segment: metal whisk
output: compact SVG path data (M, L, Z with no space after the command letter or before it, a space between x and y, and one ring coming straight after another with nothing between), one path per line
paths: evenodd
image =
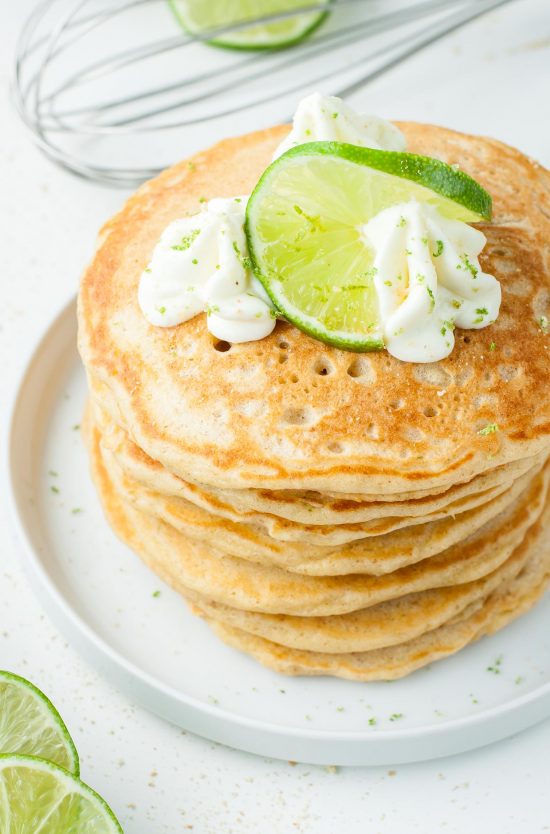
M345 97L447 33L510 0L397 0L388 11L388 3L374 0L330 0L193 35L184 33L169 9L167 0L44 0L35 9L21 32L15 59L13 90L16 107L37 145L56 163L83 177L119 186L130 187L158 173L163 167L224 135L240 133L288 119L299 97L319 87L328 93ZM252 25L320 11L331 12L326 21L310 38L291 48L248 53L211 48L205 42Z

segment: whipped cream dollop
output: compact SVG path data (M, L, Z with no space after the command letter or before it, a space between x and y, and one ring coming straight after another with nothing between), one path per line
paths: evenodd
M501 300L501 286L493 276L483 272L478 257L487 241L483 233L463 222L446 218L434 207L414 200L385 209L370 220L361 230L365 240L374 252L373 279L377 294L385 344L389 353L402 360L416 362L433 362L444 358L452 352L454 345L454 328L479 329L491 324L498 316Z
M209 200L198 214L173 221L164 231L140 280L138 302L147 320L152 324L163 327L173 327L205 311L209 331L217 338L231 342L246 342L263 338L271 333L276 323L273 307L263 287L251 272L244 227L247 197Z
M303 99L300 103L294 116L292 129L289 134L278 147L273 158L275 159L294 146L314 141L333 141L377 149L399 151L405 151L406 141L402 132L390 122L382 118L358 113L339 98L332 96L324 96L319 93L314 93Z

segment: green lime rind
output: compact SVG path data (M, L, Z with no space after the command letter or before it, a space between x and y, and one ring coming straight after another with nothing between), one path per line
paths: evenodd
M85 783L65 769L42 758L24 755L13 755L1 754L0 759L0 828L1 832L39 831L43 834L57 834L61 832L73 834L123 834L123 830L115 815L104 799Z
M300 329L322 342L357 352L380 350L385 346L374 278L374 254L364 238L364 225L381 211L397 204L414 200L432 205L446 217L470 223L488 219L491 215L491 197L478 183L466 174L436 159L400 152L384 151L332 142L313 142L292 148L271 164L260 179L248 201L245 227L253 271L266 290L278 311Z
M290 48L299 44L309 37L321 26L330 15L331 11L324 11L319 13L309 26L303 30L295 37L276 39L267 43L256 43L252 41L248 43L225 40L221 38L208 39L204 41L207 45L219 48L241 52L262 51ZM178 0L168 0L168 4L176 19L184 31L192 35L196 35L201 33L188 27L178 5ZM316 13L303 11L304 15L312 16ZM328 0L331 4L336 0Z
M366 166L386 174L413 182L463 207L466 211L454 213L450 216L468 223L490 221L492 217L492 199L490 194L470 176L464 172L435 158L404 152L380 150L360 147L344 143L332 142L310 142L290 149L272 164L264 173L255 190L282 159L305 156L334 156L362 166ZM444 206L440 204L439 208L445 214Z
M5 755L15 754L28 755L35 755L53 762L78 777L80 772L78 752L65 724L58 711L45 694L33 684L24 678L7 671L0 670L0 754Z
M380 332L370 337L363 334L356 336L348 332L338 331L329 331L308 317L292 312L286 305L286 311L282 310L281 295L275 289L271 283L262 281L260 272L253 266L254 272L263 285L278 313L285 319L307 334L324 343L341 349L359 353L378 352L386 348L383 337ZM254 259L252 255L253 264Z

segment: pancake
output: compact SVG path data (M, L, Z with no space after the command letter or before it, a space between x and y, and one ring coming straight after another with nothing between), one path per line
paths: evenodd
M531 555L524 568L516 578L499 588L479 607L475 605L454 621L405 643L368 652L333 654L292 649L214 620L208 622L220 638L230 645L251 655L262 664L287 675L328 675L359 681L391 680L400 678L424 666L453 654L483 636L501 629L533 607L543 594L550 581L550 548L549 533L550 515L547 510L543 523L538 526L539 535L531 545Z
M486 503L509 488L515 480L542 461L541 456L511 463L486 472L466 483L454 486L437 495L397 502L348 500L316 493L287 492L283 494L265 490L222 490L186 481L174 475L144 453L109 417L94 400L94 420L101 430L103 447L114 456L124 473L150 490L188 501L212 513L239 523L261 524L273 537L278 525L283 531L293 527L273 520L273 516L299 525L306 524L308 530L313 525L338 526L384 520L381 524L363 528L366 534L376 534L380 529L385 532L415 523L424 523L446 515L455 515ZM304 540L312 541L306 530Z
M241 523L225 527L249 538L255 534L271 541L275 540L287 545L295 544L300 552L303 543L325 547L336 547L371 537L384 535L418 524L424 525L442 519L453 519L467 512L472 503L475 510L479 506L479 513L470 512L466 519L477 518L486 520L501 512L524 487L528 479L541 467L539 463L510 485L506 484L486 491L476 500L466 496L441 509L432 512L421 518L389 517L365 523L315 526L303 525L273 516L259 513L249 514L249 523L245 525L241 514L236 514L228 508L220 512L220 507L215 507L221 516ZM191 519L191 530L196 530L196 522L201 516L190 501L176 497L164 499L164 511L184 533L188 532L187 528ZM155 500L154 493L136 489L137 482L132 478L127 478L123 490L143 501L147 493L151 502ZM112 468L116 459L107 442L103 456L113 459ZM208 513L203 519L207 525L212 516Z
M501 532L509 547L534 513L540 511L547 487L548 473L541 479L535 479L536 470L524 475L505 496L475 511L463 514L459 520L448 519L352 544L340 550L276 541L255 528L216 517L181 499L171 499L147 490L122 472L109 450L103 447L101 432L96 428L102 462L117 492L136 510L173 527L188 539L208 545L214 542L218 551L254 562L312 576L333 576L353 573L384 574L416 563L444 550L438 563L447 565L460 558L463 568L468 559L483 568L489 558L484 542L494 545L491 552L497 555ZM417 531L422 533L419 547Z
M443 558L430 570L430 563L424 571L421 563L416 569L393 573L383 578L355 575L340 577L312 577L289 573L280 569L253 564L235 556L229 556L184 537L172 527L133 508L116 489L101 455L98 431L88 424L85 429L89 439L93 474L106 514L115 532L162 578L187 597L206 598L227 606L265 613L317 616L330 616L352 612L428 588L447 587L449 591L440 590L440 602L448 612L454 605L466 605L479 596L484 576L499 570L515 555L512 543L518 544L542 510L548 486L548 473L544 473L527 492L511 521L503 518L502 535L492 527L486 531L486 537L478 536L463 553L458 551ZM460 582L462 563L466 566L465 586L458 594L453 586Z
M485 330L457 331L457 346L448 358L430 366L400 362L384 351L361 356L323 345L287 323L279 321L272 335L260 341L228 346L209 335L202 314L172 329L150 326L137 305L137 285L157 239L171 220L197 212L202 198L249 194L288 128L280 127L225 141L147 182L102 230L97 251L84 277L79 298L79 347L88 372L111 392L119 424L146 454L182 478L218 488L297 489L377 495L446 488L502 465L534 456L550 448L550 417L548 339L538 322L550 313L550 175L526 156L498 142L425 125L402 124L411 151L439 157L473 175L494 197L494 222L480 226L489 240L480 258L484 270L497 276L503 287L503 304L497 321ZM485 435L479 432L490 423L499 430Z

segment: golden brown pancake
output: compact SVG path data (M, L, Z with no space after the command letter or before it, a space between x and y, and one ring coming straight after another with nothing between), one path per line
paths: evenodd
M79 301L79 344L87 370L111 392L117 421L149 456L182 478L225 488L309 489L332 492L381 494L446 487L508 462L531 457L550 447L549 338L539 324L550 308L550 175L533 161L499 142L426 125L402 124L411 151L439 157L473 175L494 197L494 221L481 226L489 241L480 259L484 270L494 274L502 283L503 303L498 321L484 330L458 331L457 345L449 358L429 366L401 362L384 351L363 356L328 347L281 321L270 337L219 351L202 315L171 329L150 326L137 305L137 289L140 276L163 229L173 219L199 211L201 198L250 193L287 128L279 127L226 141L168 170L142 187L102 230L98 250L83 279ZM495 422L500 431L484 435L479 430Z
M217 551L256 563L314 576L332 576L355 573L382 573L379 561L392 559L392 570L385 571L391 581L404 572L396 569L397 562L418 580L418 572L410 569L422 559L421 570L426 571L428 558L439 549L444 552L430 560L431 585L448 584L458 581L453 565L460 561L460 576L469 571L481 575L490 571L503 550L511 552L544 505L550 471L548 465L541 477L535 477L537 470L527 473L516 481L508 493L472 512L462 514L460 522L450 519L421 525L423 548L415 547L418 531L416 527L391 533L373 540L369 539L341 548L319 548L306 543L278 542L254 527L236 523L214 515L178 498L172 499L147 489L123 472L110 451L103 446L101 430L95 424L89 423L99 449L91 454L101 454L102 463L117 494L135 509L165 523L181 533L184 538L214 547ZM456 544L445 549L444 525L453 534L468 531ZM435 582L433 577L440 568L447 580ZM382 592L387 583L382 579L372 585ZM469 581L475 577L469 573L462 581ZM430 542L430 530L434 538Z
M183 499L182 506L191 503L214 514L241 524L250 524L262 527L274 537L290 541L293 530L296 539L314 543L311 527L316 525L361 533L365 536L383 534L392 530L449 516L454 516L487 503L509 489L514 481L543 462L542 456L516 461L488 471L463 484L458 484L439 494L398 501L365 501L342 499L317 493L287 492L283 495L276 491L258 490L223 490L183 480L174 475L147 456L109 417L99 406L96 399L94 403L94 421L101 430L103 449L115 458L123 472L149 490L177 499Z
M494 222L480 226L489 240L481 256L482 267L500 280L504 297L498 321L483 330L457 330L456 348L447 359L427 365L400 362L385 352L358 355L324 345L280 320L271 336L257 342L229 345L209 335L203 314L172 329L149 325L136 303L139 278L162 231L172 220L198 212L204 199L250 193L287 128L281 127L224 141L145 184L102 230L96 253L84 277L79 298L79 347L88 373L92 402L85 424L93 475L113 530L229 642L272 668L290 674L328 674L360 680L397 678L501 627L535 603L550 578L550 463L550 339L544 321L550 314L550 174L528 158L500 143L429 126L402 124L410 150L460 165L494 196Z

